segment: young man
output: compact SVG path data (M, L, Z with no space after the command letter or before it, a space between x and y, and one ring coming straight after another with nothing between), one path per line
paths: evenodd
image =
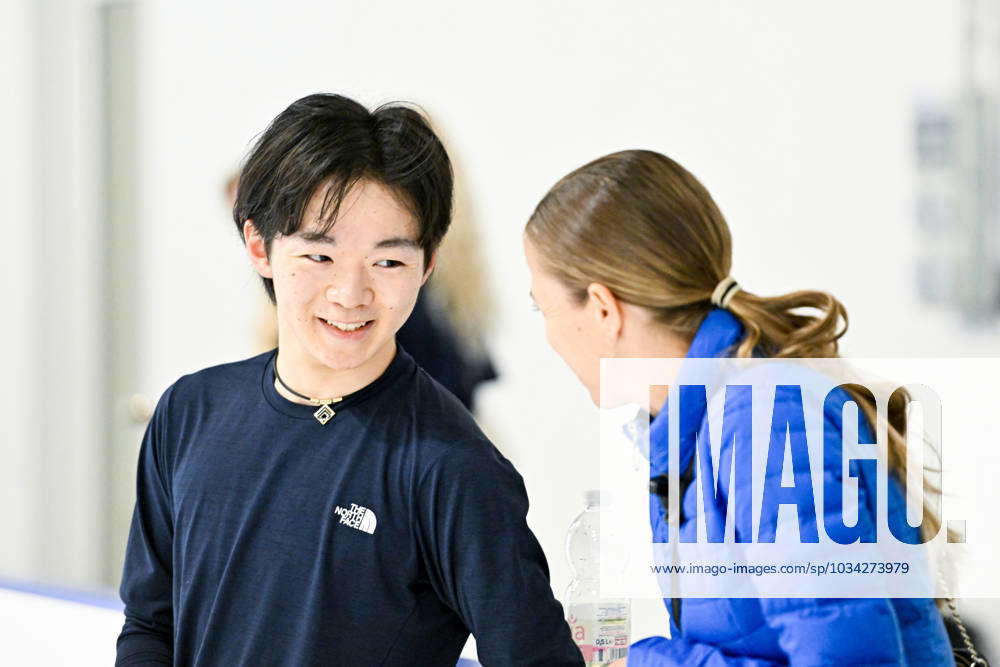
M313 95L297 101L277 117L255 145L241 173L234 214L248 254L278 312L279 347L270 353L182 377L163 394L141 447L136 503L121 587L126 619L118 644L118 665L454 665L471 629L476 637L480 659L486 665L556 665L583 664L549 585L546 559L525 521L528 503L521 477L482 434L461 404L419 369L395 340L434 264L434 253L450 223L452 176L447 153L424 119L408 107L386 106L371 112L343 96Z

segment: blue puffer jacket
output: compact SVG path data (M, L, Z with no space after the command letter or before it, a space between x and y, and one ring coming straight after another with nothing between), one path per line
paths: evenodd
M627 661L630 667L670 665L740 666L805 665L954 665L941 615L932 600L905 598L890 599L744 598L691 598L680 601L681 630L671 617L671 638L651 637L632 644ZM726 355L743 337L743 327L728 311L716 309L705 318L691 346L687 356L710 358ZM664 474L667 469L667 411L665 405L650 427L650 455L651 475ZM667 542L667 525L659 499L651 495L650 510L654 541ZM685 519L680 532L687 535L695 530L696 484L690 485L682 497ZM905 512L905 500L898 483L889 484L888 512ZM842 483L841 473L826 465L824 487ZM705 426L704 414L693 419L683 418L680 422ZM688 461L693 453L681 449L679 461ZM871 480L860 480L861 487L875 483ZM664 599L669 611L672 600ZM681 442L692 442L681 434Z

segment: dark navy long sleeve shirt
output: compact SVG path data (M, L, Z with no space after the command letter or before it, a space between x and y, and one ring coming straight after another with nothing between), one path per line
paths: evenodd
M142 443L138 469L137 496L120 590L127 618L118 641L118 665L454 665L471 630L476 637L480 660L487 665L576 665L583 664L551 589L545 557L525 521L528 504L522 478L481 432L465 409L400 350L382 377L333 406L337 414L324 426L311 416L315 408L286 401L274 388L274 352L182 377L163 394Z

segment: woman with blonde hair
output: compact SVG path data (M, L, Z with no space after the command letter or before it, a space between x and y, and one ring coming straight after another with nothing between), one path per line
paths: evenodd
M835 357L847 323L845 308L829 293L801 291L769 299L743 290L731 277L731 238L727 223L708 192L695 177L670 158L651 151L629 150L602 157L573 171L550 189L532 214L523 237L532 280L532 296L545 319L547 339L598 402L600 357ZM690 598L666 601L671 612L671 638L652 637L632 645L628 665L776 665L797 664L932 665L954 664L942 617L932 599ZM666 462L666 410L651 404L650 446L651 476L667 471L654 468ZM894 475L899 475L903 406L889 405L889 463ZM696 484L681 491L681 536L695 532ZM654 541L667 542L664 512L654 497L651 507ZM893 480L888 493L888 513L906 512L903 488ZM850 391L873 431L875 405L863 392ZM841 484L841 470L826 470L823 485ZM873 497L863 495L858 512L874 515ZM681 467L695 455L681 450ZM937 532L939 523L924 527ZM803 307L818 314L803 314Z

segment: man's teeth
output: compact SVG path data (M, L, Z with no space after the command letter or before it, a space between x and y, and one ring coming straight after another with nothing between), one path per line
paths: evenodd
M325 320L328 325L335 327L343 331L348 331L346 332L354 331L364 326L368 322L348 323L337 322L329 320Z

